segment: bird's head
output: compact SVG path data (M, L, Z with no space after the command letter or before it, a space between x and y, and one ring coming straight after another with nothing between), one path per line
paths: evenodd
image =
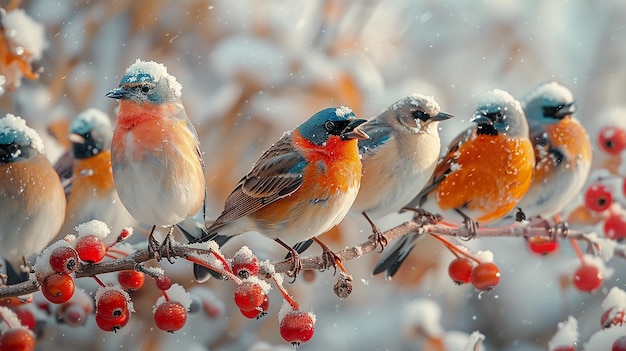
M70 131L69 138L72 143L74 157L80 159L87 158L96 155L102 151L110 148L112 136L112 126L109 117L103 112L93 107L78 114L70 125Z
M126 71L120 82L119 87L108 92L106 96L112 98L122 100L130 100L137 103L148 102L154 104L160 104L180 101L182 85L177 81L175 77L169 74L166 67L162 64L151 61L142 61L137 58L136 62L129 66Z
M471 121L477 124L477 130L478 134L496 135L503 134L514 137L528 137L528 125L523 111L519 102L508 93L502 90L495 89L485 94L480 100Z
M8 113L6 116L0 119L0 164L4 164L9 163L27 160L35 156L44 154L44 147L42 139L35 130L27 126L25 121L21 118Z
M305 138L315 145L321 145L327 142L330 137L337 136L345 140L352 139L365 139L370 138L363 132L356 128L365 122L365 119L357 119L355 115L349 108L343 106L336 108L328 108L320 111L315 114L306 121L297 127L298 132Z
M395 112L398 122L407 128L410 132L415 133L423 132L427 131L429 126L435 131L438 122L452 118L454 116L440 111L440 107L433 97L414 93L399 100L389 108Z
M550 82L541 84L529 92L522 101L523 108L530 123L553 124L574 113L576 108L573 96L569 89L555 82Z

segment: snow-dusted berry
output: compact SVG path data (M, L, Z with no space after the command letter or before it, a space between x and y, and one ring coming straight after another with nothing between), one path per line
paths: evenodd
M595 183L590 186L586 191L584 197L585 205L589 210L597 212L601 212L607 210L611 205L613 201L613 196L611 192L607 187L600 183Z
M129 298L128 294L119 289L109 288L96 295L96 314L106 320L113 321L118 319L125 314L129 312L128 302Z
M626 131L620 128L613 126L605 126L600 132L598 138L598 143L603 151L609 154L614 155L620 154L622 150L626 149Z
M530 251L536 254L543 255L547 255L554 252L558 249L558 241L554 239L547 236L539 236L535 237L530 237L527 241Z
M4 350L27 351L34 350L35 346L35 336L33 332L27 328L23 327L16 327L8 329L0 334L0 350Z
M143 272L132 270L126 270L118 272L118 281L123 289L133 291L137 290L143 286L145 280L145 276Z
M626 219L620 212L611 213L604 223L604 232L606 237L613 240L620 240L626 238Z
M78 267L78 255L75 249L71 247L67 246L59 246L52 251L50 255L49 262L52 269L57 272L62 273L69 274L75 271Z
M255 254L246 246L242 246L235 254L231 262L231 266L233 273L243 279L247 278L251 276L256 276L259 271L259 261Z
M293 310L284 315L282 319L281 319L279 328L281 336L284 340L295 346L308 341L311 339L314 333L315 321L315 317L311 312L307 313L300 311Z
M267 294L265 290L258 281L245 281L238 285L234 293L234 300L239 309L243 311L249 311L254 310L259 308L263 302L266 297L267 299Z
M82 236L77 239L76 250L80 259L86 262L91 263L95 263L101 261L105 257L106 251L106 247L102 239L95 235L85 235L87 236Z
M115 332L124 327L128 323L130 315L130 311L126 311L126 312L117 318L112 320L108 320L104 318L99 314L95 314L95 320L97 325L101 330L109 332Z
M240 311L244 317L251 319L259 319L265 316L266 315L269 308L269 299L267 295L265 295L265 297L263 301L259 307L258 308L246 311L244 310L240 310Z

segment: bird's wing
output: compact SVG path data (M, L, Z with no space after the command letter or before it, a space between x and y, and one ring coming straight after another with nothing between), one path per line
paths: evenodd
M63 185L66 197L68 197L71 192L73 183L72 182L73 176L74 160L73 155L71 150L68 150L58 159L54 165L55 170L59 176Z
M369 137L369 139L361 139L358 144L360 153L365 156L375 153L378 148L379 148L393 138L392 132L392 128L389 124L378 119L373 119L359 126L359 130L365 132Z
M245 216L252 213L277 200L290 195L300 187L303 181L302 170L307 163L302 154L292 145L290 134L287 134L265 152L246 176L242 178L225 202L225 209L208 231L218 228L229 222Z

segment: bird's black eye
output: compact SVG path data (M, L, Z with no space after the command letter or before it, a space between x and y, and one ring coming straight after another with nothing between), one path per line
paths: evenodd
M427 121L431 116L423 111L418 109L411 111L412 116L417 119L419 119L423 121Z
M335 130L336 126L334 122L332 121L326 121L324 125L325 129L329 132Z
M148 93L150 90L150 86L146 84L145 84L140 87L142 88L140 88L143 93Z
M544 106L543 108L544 116L549 117L555 117L558 112L565 106L563 105L559 105L557 106Z
M495 122L496 121L502 119L503 115L501 111L500 110L496 112L486 112L485 115L486 117Z

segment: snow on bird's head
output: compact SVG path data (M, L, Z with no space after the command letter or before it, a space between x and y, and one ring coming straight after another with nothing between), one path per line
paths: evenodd
M335 114L339 117L350 117L350 115L354 116L353 112L349 107L343 106L341 106L335 109Z
M77 115L70 125L70 132L78 134L83 135L89 132L94 129L102 133L106 131L112 130L112 126L110 118L102 111L98 109L94 108L90 108L82 112Z
M39 135L34 129L27 126L26 121L18 116L8 113L4 118L0 118L0 144L5 145L13 143L23 146L31 146L37 153L42 154L45 152L43 141Z
M479 99L478 104L479 107L500 107L507 110L512 109L521 113L522 109L520 103L512 95L505 91L500 89L493 89L485 94Z
M41 58L43 50L47 47L48 44L45 38L45 33L44 26L34 20L22 9L16 9L7 13L2 17L1 24L4 28L7 37L18 45L16 49L19 56L21 51L25 51L32 55L33 59L37 60Z
M488 130L490 133L497 130L497 133L504 133L510 137L523 138L528 138L528 124L521 106L520 102L504 90L497 89L493 89L480 97L477 108L471 121L477 123L479 130Z
M179 98L182 96L182 85L177 81L175 77L169 74L165 65L152 61L143 61L138 59L128 67L123 78L122 79L120 84L137 83L147 82L155 84L155 85L164 80L169 88L173 91L174 95Z
M548 82L540 85L530 91L523 99L523 103L524 105L528 104L531 100L536 99L541 99L545 101L545 103L558 104L565 104L572 103L574 99L572 92L567 88L561 85L556 82Z

